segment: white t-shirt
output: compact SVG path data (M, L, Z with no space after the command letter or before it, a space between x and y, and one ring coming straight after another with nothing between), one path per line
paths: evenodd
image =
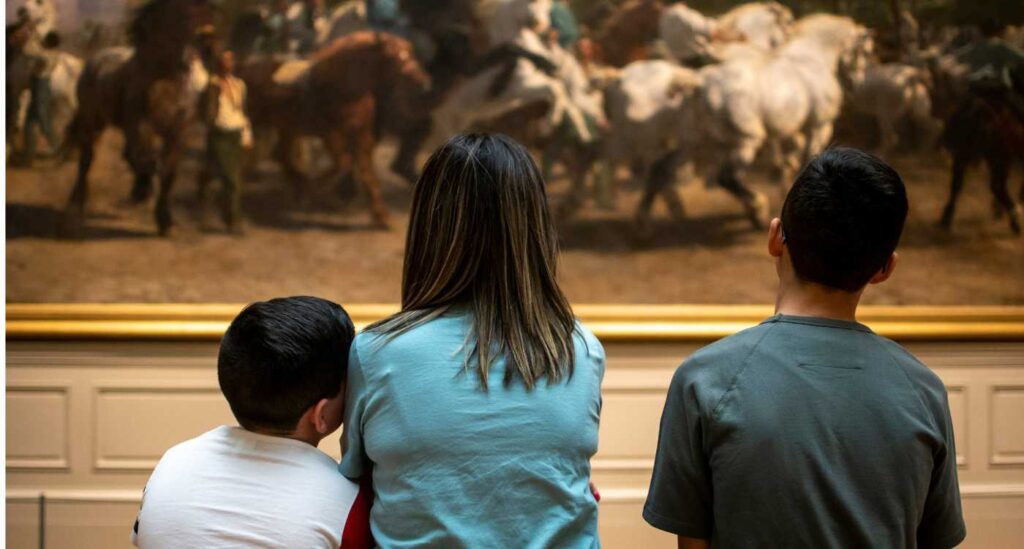
M332 458L309 444L296 440L253 433L238 427L221 426L172 448L165 453L147 483L140 511L131 535L132 543L141 548L222 547L318 547L334 549L372 542L369 533L369 486L361 494L359 486L342 476Z

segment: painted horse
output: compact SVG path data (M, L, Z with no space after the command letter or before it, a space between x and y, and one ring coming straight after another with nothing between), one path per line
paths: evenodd
M135 178L131 196L134 202L144 202L152 192L153 177L159 177L159 189L155 209L156 224L160 235L167 235L173 225L169 199L183 147L183 135L195 109L197 95L204 82L196 78L197 61L189 57L196 29L210 20L212 12L209 0L152 0L137 9L129 27L132 48L113 48L102 50L88 61L77 86L78 107L68 131L68 144L79 149L78 174L62 221L62 233L72 236L78 236L83 228L88 190L88 174L93 161L96 142L105 127L115 126L125 134L125 146L123 156L130 166Z
M380 185L372 159L378 139L378 122L386 112L388 117L418 117L420 102L430 88L430 79L413 54L412 46L407 40L391 34L371 31L360 31L337 39L319 50L308 60L282 65L279 61L263 60L248 64L239 71L249 90L248 105L254 129L276 129L277 137L274 156L298 189L304 188L307 178L297 167L293 157L299 138L312 137L322 140L331 156L334 166L323 176L337 181L352 174L368 194L375 223L383 228L389 224L389 214L380 192Z

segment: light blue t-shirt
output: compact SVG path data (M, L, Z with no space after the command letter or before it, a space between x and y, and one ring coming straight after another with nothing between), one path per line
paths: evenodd
M503 386L505 360L499 359L491 365L489 391L484 392L475 369L464 369L464 343L473 323L468 313L448 313L385 343L386 337L365 332L357 336L350 351L343 443L344 454L339 470L353 480L371 471L375 495L370 522L376 542L382 547L598 547L597 504L589 489L590 459L597 450L604 352L596 337L578 324L573 376L555 385L542 380L529 392L519 380Z

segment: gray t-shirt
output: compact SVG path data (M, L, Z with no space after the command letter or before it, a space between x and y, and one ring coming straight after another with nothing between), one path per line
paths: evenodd
M763 323L699 350L677 370L671 383L663 415L654 472L643 516L653 526L682 536L710 539L714 547L953 547L965 538L957 477L954 441L946 391L939 378L900 346L858 323L827 319L776 315Z

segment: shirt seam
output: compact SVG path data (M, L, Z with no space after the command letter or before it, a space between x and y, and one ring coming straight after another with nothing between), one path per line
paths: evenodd
M799 318L787 317L776 315L773 319L768 322L781 322L819 327L839 329L864 333L874 333L871 329L865 326L855 322L856 326L843 326L824 323L814 322L803 320Z
M899 370L910 387L916 398L917 402L920 406L921 410L928 419L930 425L936 432L945 434L940 426L936 424L935 418L926 404L917 385L910 377L906 370L900 363L888 348L876 339L872 342L878 347L881 348L894 366ZM943 445L945 445L945 438L943 435Z
M774 323L765 332L752 347L741 363L741 367L734 376L729 387L716 403L712 411L711 419L716 421L726 399L738 384L739 378L749 366L750 358L764 340L771 332L775 327Z

